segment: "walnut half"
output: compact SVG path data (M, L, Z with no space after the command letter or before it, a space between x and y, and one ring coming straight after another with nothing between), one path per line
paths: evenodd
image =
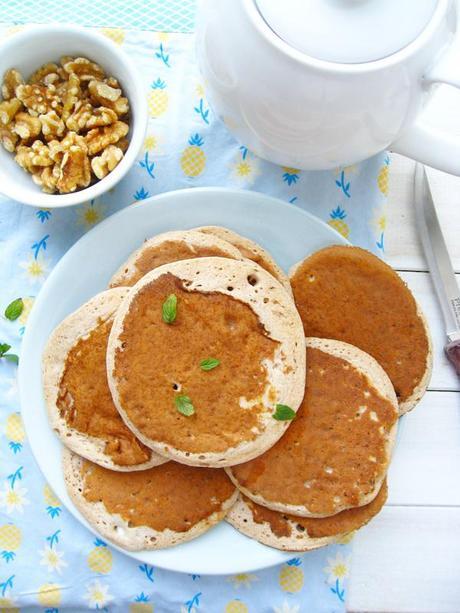
M123 157L123 151L115 145L109 145L102 153L101 155L92 159L91 164L92 169L96 177L99 179L103 178L116 167Z

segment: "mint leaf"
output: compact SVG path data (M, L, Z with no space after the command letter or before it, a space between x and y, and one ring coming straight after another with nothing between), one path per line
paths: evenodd
M178 412L185 416L190 416L194 414L195 410L190 398L184 395L180 395L175 397L175 402Z
M219 360L215 358L208 358L203 360L200 364L200 368L205 371L209 371L215 368L220 365L220 360Z
M5 355L1 356L10 362L15 364L18 365L19 359L17 355L15 354L11 354L7 353L9 354L3 354Z
M275 413L272 415L274 419L281 421L288 421L294 419L296 415L296 413L293 409L286 405L281 404L277 404L276 407Z
M174 322L176 318L177 312L177 298L175 294L170 294L165 301L162 306L162 318L165 323L170 324Z
M11 349L11 345L10 345L6 343L0 343L0 357L1 357L7 352Z
M5 310L4 315L8 320L13 321L17 319L21 314L24 308L24 304L22 298L17 298L9 304Z

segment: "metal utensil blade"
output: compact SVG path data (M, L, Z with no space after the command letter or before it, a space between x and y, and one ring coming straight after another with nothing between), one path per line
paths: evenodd
M414 190L417 224L418 222L420 237L431 275L444 317L447 337L451 342L460 339L460 292L439 222L425 169L422 164L417 163L414 182Z

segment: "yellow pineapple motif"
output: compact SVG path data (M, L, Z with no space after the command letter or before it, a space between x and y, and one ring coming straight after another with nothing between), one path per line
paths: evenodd
M130 613L153 613L154 609L152 604L149 603L137 602L135 603L130 604Z
M136 603L131 603L129 609L130 613L153 613L154 609L153 605L147 602L134 602Z
M185 175L189 177L195 177L199 175L204 171L206 164L206 156L204 152L201 148L204 142L202 138L197 133L188 140L189 145L183 152L180 161L181 167Z
M149 602L149 596L142 592L134 598L134 603L130 604L129 609L130 613L153 613L154 609L153 604Z
M386 196L388 195L389 185L389 165L390 161L388 157L386 157L384 165L381 168L378 175L377 183L380 191Z
M6 423L5 429L5 433L10 442L9 441L9 446L12 451L16 453L22 449L22 445L25 437L25 434L21 418L19 413L13 413L8 416Z
M53 507L59 507L61 503L54 493L50 486L46 483L43 488L43 496L46 504Z
M40 586L38 590L38 600L40 604L44 607L56 607L60 604L61 598L60 586L56 584L51 583L47 583Z
M298 183L297 182L299 178L300 170L295 168L289 167L282 167L283 175L283 181L285 181L289 186L293 184Z
M346 238L349 236L350 230L348 224L344 220L347 216L344 210L339 206L330 213L331 218L328 222L328 224Z
M248 613L248 609L247 605L239 600L236 599L228 602L225 608L225 613Z
M0 549L2 550L0 554L1 558L7 562L14 560L16 554L15 553L20 546L22 539L21 530L15 525L10 523L0 526Z
M165 82L158 78L151 86L152 90L148 97L148 105L150 116L154 118L158 117L167 111L169 102L169 98L168 93L166 90L167 86Z
M285 565L282 568L279 575L279 583L282 590L284 591L293 593L298 592L302 589L304 582L304 574L302 568L300 568L302 563L299 558L294 558Z
M51 518L58 517L61 512L61 504L59 500L54 493L48 484L45 484L43 491L43 496L45 501L46 507L47 512Z
M0 597L0 611L3 613L20 613L20 609L14 606L14 604L12 600L8 598L6 598Z
M94 572L102 574L106 574L110 572L112 568L112 553L105 542L97 538L94 542L95 546L88 555L87 560L88 567Z
M118 45L122 45L124 41L125 37L125 35L123 29L119 28L105 28L101 29L101 31L102 35L103 34L114 42Z

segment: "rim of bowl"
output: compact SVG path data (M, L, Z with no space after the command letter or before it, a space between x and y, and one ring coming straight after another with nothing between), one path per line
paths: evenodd
M83 39L91 39L106 48L109 53L116 56L120 64L125 66L131 80L132 99L136 98L136 123L135 128L130 124L131 133L128 148L120 163L107 176L86 188L66 194L50 194L21 189L21 186L13 187L1 185L0 190L1 194L18 202L40 208L58 208L76 205L93 199L110 190L123 178L133 165L143 143L145 136L148 121L147 102L143 84L137 68L129 56L107 37L97 32L82 27L62 24L27 25L19 32L13 35L0 44L0 55L11 53L15 47L30 41L30 36L46 33L52 35L57 32L70 32L79 36ZM0 177L6 172L0 168Z

